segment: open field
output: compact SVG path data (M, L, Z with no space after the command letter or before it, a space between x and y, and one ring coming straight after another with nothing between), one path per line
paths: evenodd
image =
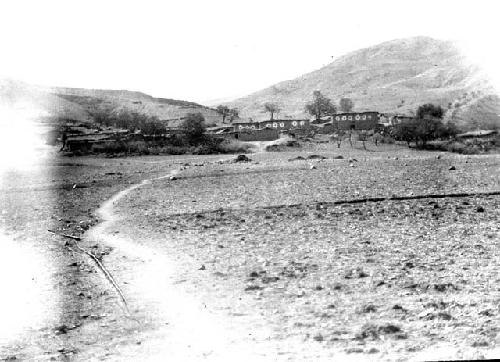
M14 172L2 178L2 205L18 205L22 201L35 206L29 214L3 207L2 228L31 244L52 262L45 272L53 281L41 295L57 294L55 308L58 312L44 327L32 328L14 345L3 345L1 356L27 359L127 360L160 358L168 352L173 359L208 360L276 360L386 359L396 360L492 357L499 354L499 268L500 160L497 155L467 156L435 152L419 152L396 146L384 146L368 151L325 143L283 152L250 154L250 162L233 162L235 156L156 156L114 159L85 157L55 158L45 166L45 175ZM47 227L63 233L86 236L80 245L98 255L115 277L129 305L127 314L118 296L88 258L66 248L64 239L46 232ZM106 208L113 218L103 223L106 218L95 210L106 200L112 200Z
M435 355L437 348L449 358L480 357L498 345L498 284L499 195L455 195L500 191L499 156L467 156L389 149L378 152L366 152L347 147L339 149L324 143L310 150L271 154L265 153L250 155L253 162L244 163L192 161L184 164L176 180L160 179L128 193L116 206L121 222L116 231L133 242L171 256L175 263L175 280L207 305L237 321L239 317L255 335L264 324L271 340L280 341L279 352L283 359L324 358L340 353L363 354L370 359L423 359ZM306 158L312 154L326 156L326 160L288 161L300 155ZM297 342L314 341L321 350L301 348ZM362 198L397 197L393 200L364 202ZM341 204L342 200L359 202ZM341 154L345 159L332 159Z

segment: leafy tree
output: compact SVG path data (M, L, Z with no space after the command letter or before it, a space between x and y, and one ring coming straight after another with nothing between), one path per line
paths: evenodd
M340 109L340 111L344 113L348 113L352 111L354 107L354 102L349 98L341 98L339 103Z
M433 118L438 119L442 119L444 114L444 111L441 106L437 106L429 103L418 107L416 114L416 118L418 119Z
M221 115L222 117L222 123L225 123L225 119L230 115L230 108L224 105L218 105L216 109L217 113Z
M274 120L274 114L276 114L280 112L281 110L277 104L269 102L268 102L264 104L264 111L268 113L270 113L270 119L271 121Z
M206 129L205 123L205 119L201 113L188 113L186 117L182 124L182 127L184 135L190 143L197 143L202 140Z
M408 146L410 146L410 142L414 141L416 137L416 127L417 123L414 121L406 121L396 125L393 130L393 135L396 140L404 141L407 142Z
M328 115L332 115L336 113L336 107L333 105L331 100L323 95L322 95L320 91L313 91L313 101L307 104L305 108L306 111L313 116L318 120L323 116Z

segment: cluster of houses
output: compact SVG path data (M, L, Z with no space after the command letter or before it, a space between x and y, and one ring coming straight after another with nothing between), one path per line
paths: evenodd
M332 134L339 131L372 131L413 119L407 116L382 114L374 111L362 112L341 113L315 120L305 119L275 119L258 122L239 120L227 125L206 128L208 133L217 137L237 139L243 141L270 141L278 139L281 135L286 134L296 137L318 134ZM70 150L81 150L90 149L94 144L107 143L119 141L131 141L146 140L154 136L144 135L123 130L113 129L96 129L88 124L67 124L64 129L63 148ZM178 126L174 128L167 128L167 135L161 135L163 137L183 132Z
M315 120L305 119L282 119L268 120L260 122L242 121L237 121L229 126L214 127L207 130L210 133L230 138L234 138L244 141L265 141L278 139L281 134L289 134L293 136L317 134L330 134L335 132L352 130L356 131L365 130L374 130L391 124L401 122L396 117L383 115L377 112L352 112L350 113L342 113Z

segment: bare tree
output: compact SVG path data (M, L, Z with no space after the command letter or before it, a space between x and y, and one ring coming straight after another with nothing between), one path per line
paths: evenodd
M217 113L221 115L222 117L222 123L225 123L225 120L227 116L230 116L230 108L224 105L218 105L216 109Z
M268 102L264 104L264 111L270 113L270 120L274 120L274 114L278 114L280 111L281 110L277 104L269 102Z
M342 113L348 113L352 111L354 107L354 102L349 98L341 98L339 103L340 109Z

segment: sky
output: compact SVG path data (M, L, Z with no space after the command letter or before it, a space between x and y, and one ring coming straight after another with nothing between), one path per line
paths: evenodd
M500 53L497 40L500 33L496 0L454 1L441 0L399 1L386 0L368 1L355 0L337 1L309 0L305 1L257 0L252 1L222 0L142 1L112 0L59 1L49 0L41 1L5 0L0 3L0 78L8 77L39 85L136 90L161 97L201 102L243 96L284 80L291 79L324 66L337 57L354 50L394 39L420 35L455 41L473 61L483 67L500 90Z

